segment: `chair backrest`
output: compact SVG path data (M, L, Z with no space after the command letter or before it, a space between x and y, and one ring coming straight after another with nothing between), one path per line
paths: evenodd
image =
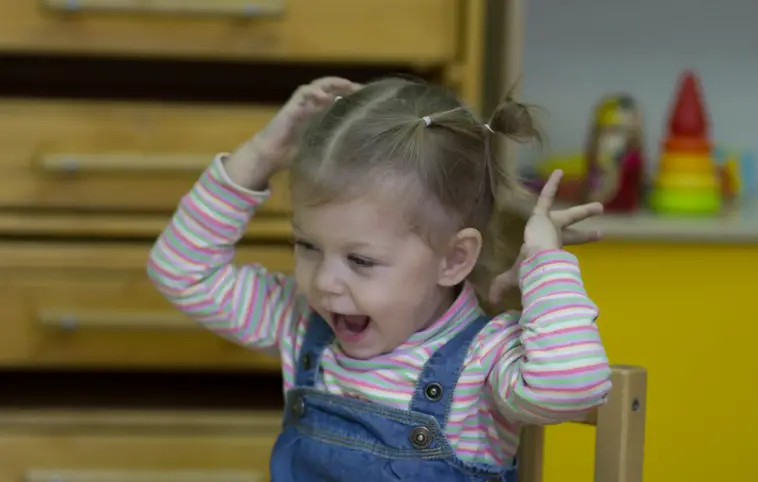
M613 387L606 404L598 409L586 419L576 422L596 426L595 461L594 482L642 482L643 458L646 413L647 371L641 367L617 365L612 367L612 377ZM543 482L544 427L528 426L523 428L518 457L518 482Z

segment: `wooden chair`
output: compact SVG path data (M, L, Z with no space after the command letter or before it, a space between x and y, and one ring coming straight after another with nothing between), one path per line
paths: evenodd
M585 420L576 422L596 426L594 482L642 482L643 456L646 410L647 372L641 367L617 365L612 367L612 378L613 386L607 403ZM528 426L523 429L518 456L518 482L543 482L543 472L544 427Z

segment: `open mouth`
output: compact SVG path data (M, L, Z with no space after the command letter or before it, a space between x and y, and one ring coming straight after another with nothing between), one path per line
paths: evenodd
M332 321L335 334L340 338L347 341L354 341L360 338L366 331L371 321L371 318L365 315L350 314L332 313Z

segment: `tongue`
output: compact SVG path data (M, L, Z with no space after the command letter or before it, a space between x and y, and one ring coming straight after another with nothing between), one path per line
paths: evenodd
M355 333L359 333L366 329L369 322L369 317L364 315L343 315L341 317L344 322L345 328L349 331Z

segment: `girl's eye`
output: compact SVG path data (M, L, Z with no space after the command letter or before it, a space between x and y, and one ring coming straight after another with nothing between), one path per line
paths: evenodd
M312 250L316 250L316 247L312 244L305 241L300 240L296 240L295 242L295 246L299 248L311 251Z
M378 264L375 262L361 257L353 256L349 256L348 258L351 263L361 268L371 268L376 266Z

